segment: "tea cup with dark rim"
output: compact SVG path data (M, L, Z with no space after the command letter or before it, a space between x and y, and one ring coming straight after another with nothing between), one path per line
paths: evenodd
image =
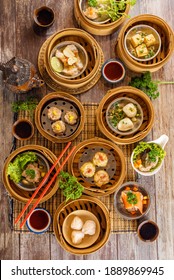
M44 6L43 6L34 10L33 18L34 18L33 30L38 34L42 33L42 32L47 30L48 28L52 26L55 20L55 15L54 11L50 7Z
M156 240L159 234L159 228L158 226L154 221L150 220L144 220L140 222L138 226L137 232L139 239L145 242L152 242Z
M123 64L120 60L116 59L110 59L106 61L105 62L102 66L102 75L105 80L110 83L115 84L121 82L124 78L126 73L125 68Z
M22 141L30 139L34 134L34 126L32 122L26 119L20 119L18 120L13 124L12 129L12 133L15 138Z

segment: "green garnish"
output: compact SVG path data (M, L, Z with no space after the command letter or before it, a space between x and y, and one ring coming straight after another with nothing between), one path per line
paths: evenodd
M18 183L21 181L22 177L22 173L28 163L35 162L37 161L37 157L35 153L33 152L27 152L20 154L15 158L13 162L10 162L7 169L7 173L10 177L10 178L13 182Z
M32 179L36 178L35 177L35 171L32 169L26 169L26 175L30 177Z
M130 191L127 193L127 199L128 203L136 205L134 204L137 204L138 200L136 194L135 194Z
M129 86L131 86L137 88L141 90L149 96L150 98L155 99L158 97L159 97L158 85L161 84L174 84L174 82L172 81L153 81L150 72L146 72L139 76L132 77L130 83L129 81Z
M101 16L106 14L110 17L112 21L116 21L117 20L124 15L127 16L125 13L126 5L128 5L128 4L132 6L136 4L136 0L119 0L121 1L115 0L88 0L88 5L91 7L96 7L99 15Z
M67 172L65 172L61 171L59 177L60 178L59 185L60 189L64 190L63 191L63 195L66 197L66 201L70 200L68 199L74 199L72 200L79 198L81 196L84 189L84 188L77 180L77 178L71 175Z
M36 107L38 103L38 100L34 97L29 97L25 100L27 101L17 101L12 103L12 111L14 112L25 111L29 110L27 111L31 111L35 110Z

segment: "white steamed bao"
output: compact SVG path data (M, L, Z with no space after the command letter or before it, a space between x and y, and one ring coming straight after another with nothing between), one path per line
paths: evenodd
M123 118L125 119L120 120L118 124L118 129L121 131L126 131L132 129L134 126L133 122L128 118Z
M127 116L131 118L135 117L137 113L137 108L136 107L133 103L129 103L123 107L123 111Z
M92 220L87 220L84 224L82 228L82 232L85 234L92 235L94 235L96 231L96 223Z
M80 244L81 243L83 238L84 238L84 233L82 231L74 230L73 230L71 234L71 237L72 243L76 244Z
M75 230L81 230L83 226L83 222L80 217L76 216L75 216L72 221L71 224L71 228Z

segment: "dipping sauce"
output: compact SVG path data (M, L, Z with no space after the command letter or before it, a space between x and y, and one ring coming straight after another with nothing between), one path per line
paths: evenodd
M152 242L152 241L156 240L157 237L159 233L159 229L157 225L157 224L153 223L155 222L150 221L146 221L141 224L140 224L138 232L139 234L140 239L144 241L148 241Z
M50 224L51 220L50 215L47 211L47 210L40 208L36 208L29 217L27 221L27 225L30 231L31 231L38 234L38 233L42 233L47 230Z
M107 81L115 83L120 81L124 78L125 74L125 70L124 67L121 62L120 62L116 60L110 60L104 64L102 71L103 76Z
M54 21L54 13L52 9L46 6L44 6L39 8L35 10L34 11L34 20L37 26L38 25L40 27L44 27L42 28L48 27L52 25Z
M23 119L21 120L19 120L14 123L12 132L13 132L14 137L15 137L20 140L26 140L32 137L32 136L34 132L33 124L30 121Z

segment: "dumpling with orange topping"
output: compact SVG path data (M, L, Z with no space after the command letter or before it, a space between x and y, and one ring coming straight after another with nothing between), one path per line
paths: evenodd
M60 119L61 117L62 112L61 111L59 108L55 107L51 107L48 109L48 113L47 114L49 119L55 121Z
M60 120L61 121L57 121L55 122L51 125L54 133L60 135L64 133L66 129L65 123L64 122Z
M69 125L73 125L77 123L78 116L77 116L76 112L72 111L67 111L64 117L66 123L71 124Z
M99 167L104 167L106 166L108 162L108 158L106 154L102 152L99 152L95 153L95 154L93 158L93 164Z
M94 176L95 172L95 167L93 163L91 162L87 162L83 164L80 169L81 174L85 177L89 178Z

